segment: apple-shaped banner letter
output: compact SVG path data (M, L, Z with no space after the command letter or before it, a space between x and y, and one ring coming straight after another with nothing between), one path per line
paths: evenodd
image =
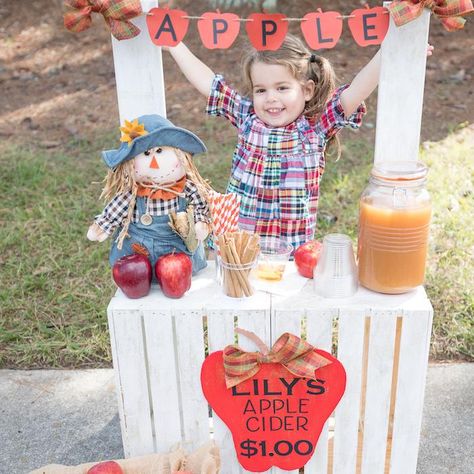
M247 34L252 45L258 50L277 50L283 42L288 30L288 22L284 14L276 14L254 13L247 18L246 27Z
M348 23L351 32L354 39L358 45L364 47L370 45L377 45L381 44L387 33L389 26L389 13L387 9L383 7L379 7L369 8L363 8L354 10L350 15Z
M175 46L182 41L187 32L189 24L189 20L185 11L175 9L163 8L153 8L147 13L146 20L150 36L153 43L158 46Z
M285 470L298 469L305 465L314 454L318 439L325 422L334 410L345 390L346 378L345 371L341 363L325 351L314 349L316 353L330 361L329 365L319 368L314 372L315 378L303 378L295 376L280 363L262 363L258 372L250 378L228 389L225 380L223 351L211 353L204 361L201 372L201 384L204 395L213 410L231 431L238 460L243 468L252 472L263 472L275 466Z
M320 8L317 12L312 12L305 15L301 23L301 29L306 42L310 48L314 50L323 49L329 49L334 47L337 43L341 35L343 26L341 14L334 11L323 12Z
M240 28L240 24L239 17L232 13L222 13L218 12L209 12L203 13L198 21L197 25L201 40L204 46L209 49L226 49L230 47L238 36Z

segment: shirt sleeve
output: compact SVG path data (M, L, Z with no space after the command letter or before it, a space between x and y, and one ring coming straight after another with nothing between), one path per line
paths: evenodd
M195 222L201 221L206 223L210 223L210 211L207 203L199 193L195 184L191 181L187 179L185 189L185 194L188 202L194 206L194 218Z
M327 104L315 126L316 130L324 135L328 140L343 128L348 126L354 129L361 127L363 117L366 113L366 107L364 102L361 103L353 114L346 118L340 99L341 93L350 85L347 84L336 89L332 97Z
M235 127L239 127L243 121L249 114L252 103L250 99L242 96L235 90L226 84L222 75L215 75L211 88L206 107L206 114L213 116L222 116L229 120Z
M131 200L132 195L131 191L126 193L117 195L108 203L103 212L95 217L95 223L104 231L108 234L112 234L117 227L121 225L128 212L129 205Z

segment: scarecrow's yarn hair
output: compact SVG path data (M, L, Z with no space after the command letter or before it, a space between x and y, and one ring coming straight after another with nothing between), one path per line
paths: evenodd
M101 195L101 197L108 201L118 194L124 194L128 192L132 192L132 195L124 222L123 220L122 228L116 240L118 249L122 248L124 239L128 234L128 229L133 216L138 189L138 185L135 179L133 160L127 160L111 170L109 170L105 179L105 185Z
M127 237L129 227L133 217L138 189L138 184L135 179L133 159L120 163L116 168L109 170L105 179L105 185L100 197L109 202L116 195L131 192L132 195L126 217L122 224L122 228L116 240L118 249L122 248L124 239ZM192 155L175 147L175 151L186 172L186 176L195 184L200 195L208 202L211 194L214 191L207 180L204 180L195 166L192 159Z
M210 196L214 191L209 182L209 181L204 179L200 174L193 161L192 155L179 149L175 149L177 155L186 171L186 175L196 186L199 194L203 197L206 202L210 202Z

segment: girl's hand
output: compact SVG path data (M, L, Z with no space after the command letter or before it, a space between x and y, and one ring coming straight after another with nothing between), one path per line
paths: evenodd
M434 46L433 46L429 44L427 46L427 53L426 53L428 57L431 56L432 56L434 50Z

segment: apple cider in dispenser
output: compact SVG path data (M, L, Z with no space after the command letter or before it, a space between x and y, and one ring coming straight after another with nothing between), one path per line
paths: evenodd
M374 291L391 294L403 293L423 284L425 272L429 227L431 215L431 203L429 195L425 188L427 169L421 162L389 162L377 164L373 168L368 186L365 190L360 201L358 252L359 281L361 285Z

